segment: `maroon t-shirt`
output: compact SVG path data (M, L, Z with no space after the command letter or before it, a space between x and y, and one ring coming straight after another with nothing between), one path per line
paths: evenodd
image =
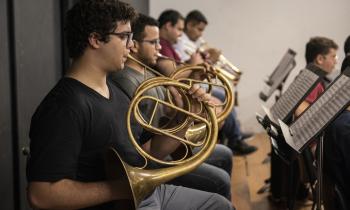
M323 93L325 89L322 83L320 81L316 86L310 93L305 100L309 103L311 104Z
M179 56L176 52L172 46L172 44L168 41L164 39L160 38L160 44L162 48L160 51L161 54L170 58L173 58L176 62L180 62L181 60Z
M323 93L325 89L323 83L321 82L319 82L316 86L310 93L305 100L311 105L312 104L316 101L319 96ZM314 140L310 145L310 148L315 147L317 144L318 143Z

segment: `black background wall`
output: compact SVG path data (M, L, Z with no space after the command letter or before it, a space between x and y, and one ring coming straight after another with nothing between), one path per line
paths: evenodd
M10 82L10 70L9 47L9 39L7 19L7 1L1 1L0 4L0 72L0 172L0 197L2 201L0 205L0 209L14 209L14 205L13 166L12 137L11 105Z
M0 205L0 210L21 210L30 209L26 201L25 190L27 184L25 180L25 173L26 157L22 153L23 148L27 147L29 143L28 135L31 117L36 107L47 93L51 89L61 76L68 64L62 33L63 15L77 0L38 0L34 1L18 0L0 0L0 97L0 196L1 200ZM132 0L134 1L126 1L134 6L139 11L148 14L148 1L144 0L140 1Z

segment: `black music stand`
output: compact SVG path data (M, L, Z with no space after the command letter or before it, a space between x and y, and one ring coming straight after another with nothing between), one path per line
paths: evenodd
M285 142L278 123L278 119L281 119L285 122L289 122L294 113L296 109L299 105L321 80L321 69L314 65L308 65L305 70L304 68L290 85L287 90L283 93L279 99L270 109L263 107L266 114L265 118L257 117L259 122L267 131L270 136L271 143L272 147L272 152L275 154L288 165L288 169L290 176L289 180L288 203L289 209L293 209L294 204L294 200L293 198L295 193L293 190L294 178L292 175L296 164L291 164L298 154Z
M301 116L294 121L290 126L286 125L283 121L279 120L279 122L282 132L287 144L295 150L296 152L301 153L316 137L320 137L319 142L318 157L317 159L318 163L317 172L318 177L317 204L317 210L321 210L322 186L323 149L323 131L350 103L350 67L348 67L325 91L307 110L303 112Z
M296 63L294 59L296 52L289 48L277 66L272 73L265 82L266 84L263 90L263 91L260 92L259 96L261 100L266 101L267 101L272 94L277 88L280 92L280 94L282 93L283 85L291 71L294 67L295 67Z
M263 106L262 107L266 114L264 118L257 115L258 122L268 131L269 135L273 137L278 138L280 132L278 132L279 128L278 119L282 119L285 123L293 114L298 106L306 97L320 81L321 77L316 73L321 71L318 66L312 65L308 65L305 69L301 70L300 74L296 78L289 86L285 92L281 96L277 102L269 109ZM277 130L274 133L273 130Z

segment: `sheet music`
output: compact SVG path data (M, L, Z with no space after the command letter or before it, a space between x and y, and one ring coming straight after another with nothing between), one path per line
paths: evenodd
M268 82L272 83L271 84L270 86L271 86L275 83L273 82L279 81L282 76L283 78L285 74L285 70L293 66L294 64L294 58L296 54L297 53L290 49L288 49L288 50L281 60L277 67L276 67L274 71L270 76Z
M288 50L281 60L280 62L273 72L269 77L263 89L260 93L260 98L265 101L269 98L272 94L281 84L286 78L295 65L295 61L294 58L296 54L293 50L289 49Z
M289 127L289 130L291 139L285 140L296 150L301 152L304 146L312 140L340 111L348 106L350 99L350 77L344 74L339 77L336 80L305 112ZM283 132L284 136L287 131L285 128ZM287 133L285 137L289 135ZM350 67L348 70L350 71Z
M277 119L285 120L294 110L301 101L305 96L308 91L314 86L316 85L319 80L319 76L311 71L305 69L301 71L301 72L291 84L278 101L271 107L270 111L273 117L270 120L277 124L278 124Z

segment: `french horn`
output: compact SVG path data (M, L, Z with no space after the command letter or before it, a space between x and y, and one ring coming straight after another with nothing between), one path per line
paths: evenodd
M217 142L218 128L218 122L213 107L207 103L201 102L205 113L204 117L198 115L193 113L188 110L180 108L166 101L162 101L156 98L144 95L150 89L159 86L172 86L186 93L192 86L169 78L161 77L154 77L149 84L135 94L130 104L127 115L127 128L130 139L133 145L140 155L145 158L145 163L143 167L134 167L125 162L114 148L110 148L107 154L107 175L116 179L123 180L129 183L129 189L132 195L129 200L129 206L126 208L132 208L136 209L142 201L153 192L156 187L174 178L188 173L198 167L212 152ZM184 138L181 138L175 135L175 131L171 132L157 128L152 128L150 122L145 122L142 118L137 110L140 103L144 100L150 98L158 104L163 104L194 119L200 123L205 125L205 138L202 142L196 143L191 142ZM168 162L154 157L143 150L136 140L131 125L133 115L137 123L146 129L155 133L165 135L177 140L184 144L192 146L198 146L202 149L197 153L189 157ZM169 167L150 170L146 168L148 160L169 166Z

